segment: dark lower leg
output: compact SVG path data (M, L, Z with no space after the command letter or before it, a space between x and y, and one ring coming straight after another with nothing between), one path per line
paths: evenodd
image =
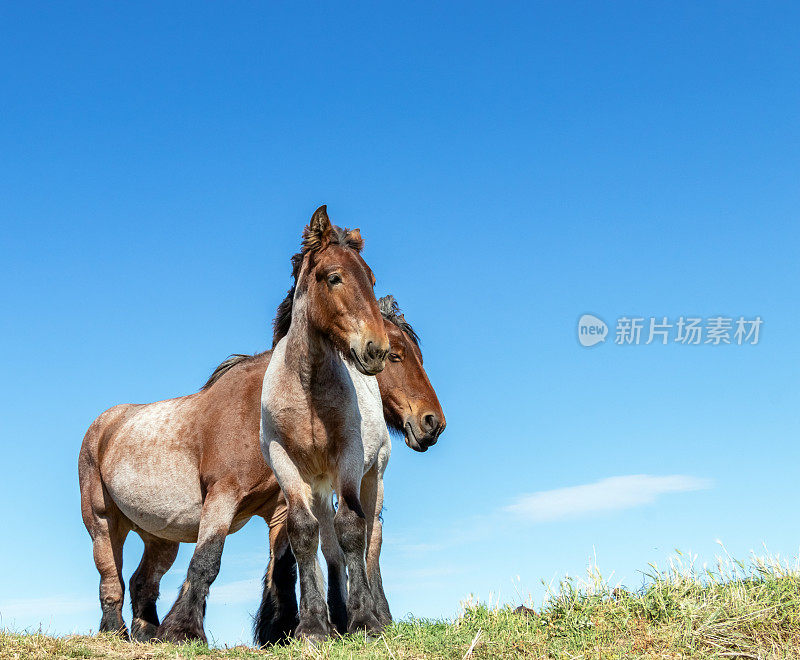
M157 634L158 638L165 641L181 642L193 639L207 641L203 626L207 598L210 586L219 572L225 536L221 535L206 540L198 544L189 566L188 573L177 600L158 629Z
M328 586L327 601L331 622L337 632L343 635L347 632L348 617L347 616L347 577L344 563L337 562L332 563L326 562L328 575Z
M162 640L180 642L192 639L206 640L203 625L209 588L218 575L224 543L239 503L235 493L219 485L209 487L203 507L197 545L189 566L188 573L177 600L159 627L156 636Z
M101 580L100 593L101 609L102 613L99 631L116 633L127 639L129 635L122 614L122 608L124 596L124 588L116 589L117 588L105 589ZM118 580L122 585L122 579Z
M383 625L387 625L392 622L392 618L388 602L383 588L379 560L382 538L382 526L379 520L376 520L372 530L369 534L369 542L367 552L367 573L375 607L375 612L379 622Z
M308 508L301 504L297 506L290 505L288 516L288 532L292 550L297 561L300 581L300 592L299 621L296 631L297 636L319 639L326 637L331 633L326 604L322 592L321 576L318 571L317 555L319 527L316 519Z
M179 543L153 538L144 538L145 547L143 556L139 566L131 578L129 584L133 617L131 627L132 640L146 642L156 637L159 621L156 608L156 604L159 594L160 580L174 562L179 548Z
M344 553L349 578L347 607L348 623L348 632L365 629L371 632L379 632L381 627L374 613L374 603L366 573L365 557L366 541L366 521L358 497L345 491L340 495L338 507L334 520L334 527L341 547Z
M315 498L313 511L319 523L319 533L322 552L327 565L328 585L327 601L329 614L331 622L337 631L341 634L347 633L347 580L345 559L336 534L334 524L334 513L332 495L324 498Z
M373 597L376 617L382 625L388 625L392 619L387 599L383 587L379 561L382 542L382 522L380 517L383 507L384 496L382 475L376 466L366 474L362 481L361 499L367 522L367 541L366 562L368 579Z
M289 543L288 533L285 521L270 529L270 560L264 577L262 601L254 622L253 631L256 645L261 646L285 641L292 635L298 622L298 606L296 594L297 565Z

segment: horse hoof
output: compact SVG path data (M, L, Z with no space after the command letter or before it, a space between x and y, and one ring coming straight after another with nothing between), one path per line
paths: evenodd
M130 641L131 638L126 627L116 629L112 629L108 628L99 630L100 633L109 633L116 636L120 637L123 641Z
M313 646L323 642L330 636L318 631L306 631L298 629L295 633L296 637L307 642Z
M118 636L127 641L130 639L128 630L120 614L108 614L104 613L100 623L99 630L100 633L109 633Z
M131 625L131 632L130 636L132 641L139 642L150 642L157 639L158 627L157 625L138 618L133 618Z
M380 636L385 626L371 613L360 614L355 614L350 620L347 631L351 634L366 631L369 635Z
M297 627L294 633L295 637L308 641L312 645L323 642L333 634L333 628L328 624L323 626L317 623L309 624L300 623Z
M206 635L202 629L199 630L189 625L183 625L165 620L158 629L155 636L159 641L179 644L194 641L200 641L207 644Z

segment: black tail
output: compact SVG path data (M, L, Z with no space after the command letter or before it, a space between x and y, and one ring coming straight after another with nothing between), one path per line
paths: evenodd
M298 606L295 589L297 577L297 563L288 543L283 554L272 558L263 579L263 593L261 605L255 617L253 628L254 639L257 647L286 641L292 634L298 623Z

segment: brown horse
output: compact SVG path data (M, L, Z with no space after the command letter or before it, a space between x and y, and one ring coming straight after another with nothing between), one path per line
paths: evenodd
M405 435L406 445L423 453L436 442L446 424L433 389L424 370L418 335L402 314L393 296L386 296L378 301L391 345L388 366L378 377L385 420L392 431ZM280 641L291 635L296 624L297 608L295 592L296 562L289 545L286 520L270 528L270 560L264 580L264 596L254 624L254 639L259 646ZM346 610L347 592L344 558L332 527L333 508L323 507L324 518L319 521L322 546L328 569L328 609L332 625L341 633L345 633L348 626ZM385 625L393 619L383 589L379 561L382 539L382 521L379 516L368 519L367 573L379 623ZM274 345L287 334L291 321L293 289L282 304L275 322ZM375 508L380 511L383 499L383 474L388 458L387 451L378 474L378 503ZM396 413L409 407L431 411L424 415L409 419Z
M202 529L215 528L230 534L242 527L252 515L259 515L279 530L286 511L276 479L264 463L258 444L259 408L262 379L272 354L268 352L253 356L235 356L221 364L199 393L153 404L117 406L105 412L89 427L78 457L83 519L93 540L95 562L100 573L101 630L126 632L123 616L122 546L129 531L136 531L145 541L145 553L130 582L133 618L131 631L135 639L149 639L155 636L175 640L205 637L202 624L206 594L218 571L223 543L197 545L181 594L160 628L156 610L160 579L174 562L179 542L196 542ZM409 422L422 436L422 446L433 442L445 423L436 396L423 373L415 373L414 362L391 364L379 377L379 383L386 382L386 421L398 430L405 429L410 447L420 439L409 431ZM214 516L220 508L216 500L235 501L235 511L227 527ZM434 430L423 431L430 414L441 421ZM421 395L405 396L402 388Z
M336 538L347 568L347 631L364 630L378 632L382 628L368 579L365 558L371 523L380 515L380 478L391 450L389 436L383 417L379 386L374 376L383 369L390 347L373 290L374 276L359 254L364 242L357 232L343 232L332 226L323 207L319 208L304 233L303 248L292 266L296 284L292 293L292 314L288 332L275 346L264 379L261 404L261 448L280 485L287 503L287 531L299 571L301 597L296 635L319 640L332 632L316 560L319 538ZM332 516L332 492L338 494L338 507Z

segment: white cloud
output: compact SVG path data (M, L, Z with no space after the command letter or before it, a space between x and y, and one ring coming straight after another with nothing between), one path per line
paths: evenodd
M711 480L682 475L654 476L650 475L629 475L606 478L594 483L534 493L520 496L516 501L503 509L535 522L544 522L576 517L590 514L631 508L653 503L658 496L670 493L694 491L710 488L712 484Z

